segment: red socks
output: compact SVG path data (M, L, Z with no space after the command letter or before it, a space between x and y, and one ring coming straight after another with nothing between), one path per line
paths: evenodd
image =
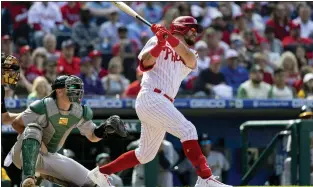
M211 170L207 164L206 158L205 157L202 153L201 149L197 141L198 140L189 140L182 143L184 151L185 154L195 168L198 175L199 176L204 179L209 178L212 174Z
M131 168L139 164L140 164L135 154L135 153L134 149L133 151L129 151L123 154L113 161L108 164L107 164L104 166L100 167L100 172L104 174L110 175L117 172Z

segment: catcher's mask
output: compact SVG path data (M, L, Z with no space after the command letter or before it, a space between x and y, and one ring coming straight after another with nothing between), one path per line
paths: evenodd
M173 20L170 26L170 32L173 34L180 34L185 35L189 30L193 30L194 32L201 33L203 32L203 27L199 24L198 24L196 19L191 16L180 16Z
M3 53L1 55L1 69L2 83L9 85L12 89L14 89L20 77L20 67L19 62L17 58L11 55L7 56Z
M63 75L58 77L57 77L55 81L52 85L52 89L53 91L51 95L53 96L51 97L55 97L55 89L60 89L64 88L66 89L66 93L68 97L70 102L75 102L80 103L84 93L83 81L78 77L73 75L67 76L68 75Z

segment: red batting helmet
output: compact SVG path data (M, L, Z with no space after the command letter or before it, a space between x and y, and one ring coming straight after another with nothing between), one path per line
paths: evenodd
M197 20L191 16L180 16L173 20L170 26L170 32L173 34L177 33L180 34L184 35L185 34L192 28L193 28L198 32L196 33L200 33L203 31L203 27L197 23Z

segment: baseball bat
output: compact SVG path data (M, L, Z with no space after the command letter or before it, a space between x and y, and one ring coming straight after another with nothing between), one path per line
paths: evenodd
M119 2L113 1L112 3L121 10L131 16L141 21L150 27L153 25L145 19L141 17L138 13L133 10L133 9L123 2Z

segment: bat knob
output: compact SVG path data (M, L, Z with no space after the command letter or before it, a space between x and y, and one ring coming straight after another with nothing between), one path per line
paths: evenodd
M163 37L165 39L169 38L168 37L168 34L164 34Z

